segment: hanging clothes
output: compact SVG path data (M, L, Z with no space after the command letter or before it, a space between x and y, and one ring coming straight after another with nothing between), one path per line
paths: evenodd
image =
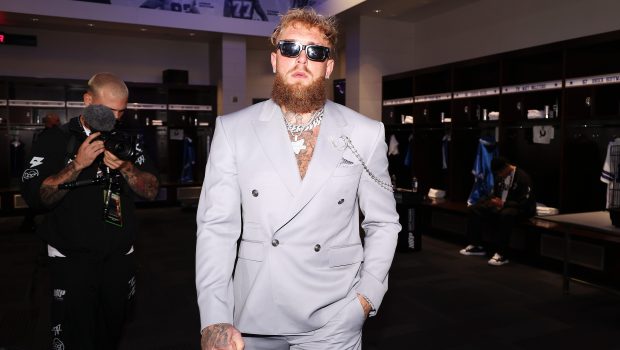
M498 148L494 139L484 137L479 139L478 147L472 171L475 179L471 193L467 201L468 205L473 205L480 199L489 196L493 192L494 184L493 174L491 168L491 160L498 155Z
M444 170L448 169L448 156L449 144L451 140L451 134L452 133L448 132L443 136L442 141L442 169Z
M413 162L413 134L409 134L408 139L407 151L404 160L404 166L409 167L409 168L412 166Z
M192 139L188 137L184 137L183 144L183 163L181 177L181 183L190 183L194 181L193 174L193 168L195 164L196 159L195 158L195 153L193 144Z
M409 187L411 184L411 165L410 161L411 155L411 146L407 140L410 136L408 132L399 131L393 134L391 134L388 140L388 169L390 174L395 178L396 187Z
M397 140L396 135L392 134L390 137L389 141L388 152L388 156L394 155L398 155L399 153L398 147L399 143Z
M610 142L607 147L607 151L600 179L603 182L607 184L607 192L606 209L620 207L620 152L620 138L617 138Z

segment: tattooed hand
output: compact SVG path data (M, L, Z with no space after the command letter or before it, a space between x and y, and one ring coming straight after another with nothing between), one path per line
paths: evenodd
M201 350L244 350L244 343L241 334L233 325L226 323L220 323L211 325L205 328L202 333L201 344Z
M143 198L150 200L154 200L158 193L159 189L159 181L155 176L147 172L139 170L138 168L134 166L132 162L122 160L109 151L105 150L103 160L105 165L106 165L111 169L118 169L133 192Z
M51 206L58 202L64 197L68 190L59 190L57 185L76 180L81 171L92 164L97 157L104 151L104 146L101 140L94 141L100 135L99 131L88 136L80 146L74 160L68 164L59 172L46 178L41 185L40 192L41 202L47 206Z

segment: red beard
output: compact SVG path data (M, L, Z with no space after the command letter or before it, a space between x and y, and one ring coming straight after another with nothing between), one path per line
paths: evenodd
M323 107L326 100L325 81L321 79L316 80L309 86L305 87L299 84L287 84L279 74L276 74L272 91L272 99L280 106L285 108L287 112L298 113L298 114L307 113L317 110Z

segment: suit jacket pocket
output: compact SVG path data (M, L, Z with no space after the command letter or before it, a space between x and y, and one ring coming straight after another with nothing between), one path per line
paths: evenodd
M363 261L363 248L361 243L354 244L345 246L332 247L329 251L329 266L332 267L344 266L354 264Z
M254 241L242 240L240 244L238 255L239 259L245 259L255 261L262 262L264 258L264 245L262 241Z

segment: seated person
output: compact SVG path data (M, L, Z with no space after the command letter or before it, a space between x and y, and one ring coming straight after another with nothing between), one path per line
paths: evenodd
M481 199L468 208L468 221L467 234L470 244L459 252L464 255L485 255L486 251L482 245L482 227L486 222L493 230L495 255L487 262L491 265L500 266L509 262L506 255L512 231L515 221L533 217L536 213L536 203L530 177L526 172L512 164L502 157L496 157L491 160L491 169L494 175L495 184L493 192L490 196Z

